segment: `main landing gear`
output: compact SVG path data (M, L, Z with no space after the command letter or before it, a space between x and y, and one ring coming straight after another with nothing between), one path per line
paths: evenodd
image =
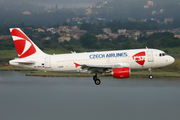
M94 77L93 75L93 79L96 85L100 85L101 82L98 75L97 76L97 72Z
M149 74L149 79L153 79L153 74L152 76L151 71L152 73L151 68L148 68Z

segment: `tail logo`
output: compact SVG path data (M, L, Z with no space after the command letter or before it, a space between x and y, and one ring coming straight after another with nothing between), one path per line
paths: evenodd
M145 61L145 56L146 56L145 52L140 52L138 53L133 56L132 57L134 61L135 59L135 62L142 66L144 65Z
M36 50L33 44L29 38L23 33L17 29L13 29L11 32L14 42L19 58L22 58L27 57L35 53L36 51Z

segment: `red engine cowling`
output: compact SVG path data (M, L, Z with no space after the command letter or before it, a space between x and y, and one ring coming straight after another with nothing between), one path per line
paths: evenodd
M113 77L116 78L122 78L120 79L125 78L129 78L130 76L130 68L128 67L125 67L121 68L114 68L113 71Z

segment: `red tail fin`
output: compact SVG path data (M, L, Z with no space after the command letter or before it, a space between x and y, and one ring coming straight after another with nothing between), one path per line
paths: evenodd
M35 55L46 54L42 52L30 39L31 38L29 38L18 28L10 28L10 31L15 45L19 58L23 58Z

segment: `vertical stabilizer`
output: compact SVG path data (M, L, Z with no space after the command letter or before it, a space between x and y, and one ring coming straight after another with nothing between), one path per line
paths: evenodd
M45 55L45 53L40 50L31 40L20 28L10 28L10 31L15 45L19 58L32 57L39 55Z

